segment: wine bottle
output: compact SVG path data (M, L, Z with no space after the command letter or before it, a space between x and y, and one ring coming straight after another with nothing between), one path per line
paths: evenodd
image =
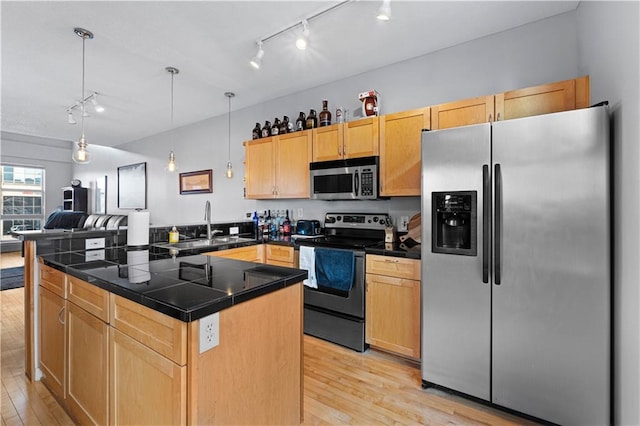
M287 208L286 213L286 214L283 226L283 235L286 236L290 236L291 234L291 224L289 216L289 211Z
M261 133L262 137L269 137L271 134L271 123L267 120L262 128Z
M252 132L252 138L253 140L261 138L262 132L260 124L257 122Z
M271 136L274 136L279 134L280 126L280 120L276 117L274 120L273 124L271 127Z
M330 111L328 109L328 102L326 99L322 100L322 106L323 104L322 110L319 114L319 126L327 126L331 124L331 120L332 116Z

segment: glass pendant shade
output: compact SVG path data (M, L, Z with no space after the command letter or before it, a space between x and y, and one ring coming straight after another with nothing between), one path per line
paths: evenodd
M230 179L233 178L233 172L232 163L229 161L227 164L227 168L225 174L226 177Z
M86 164L90 163L91 159L91 154L87 149L87 145L84 134L80 139L77 145L78 146L74 151L72 158L75 163L82 164Z
M175 156L173 151L171 151L169 155L169 160L165 168L165 170L171 172L175 172L177 169L177 165L175 161Z

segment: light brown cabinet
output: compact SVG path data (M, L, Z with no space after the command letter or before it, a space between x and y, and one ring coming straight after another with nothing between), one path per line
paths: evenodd
M421 192L421 141L423 129L431 129L431 109L427 107L397 113L384 115L379 117L380 136L380 195L385 196L419 196Z
M495 116L494 95L473 98L437 105L431 107L431 126L432 130L443 129L468 125L484 123L494 121Z
M496 95L495 102L497 120L505 120L577 109L589 107L590 97L589 76L584 76L578 78L530 87L506 92Z
M110 312L112 327L110 331L110 417L113 424L186 424L187 334L187 323L168 316L111 293L110 298Z
M366 255L366 340L371 346L380 348L397 354L419 360L421 354L420 339L421 322L420 283L420 260L374 255Z
M524 88L493 95L474 98L437 105L432 107L432 129L439 129L526 117L589 107L589 99L590 97L589 76L584 76L578 78Z
M265 263L267 264L288 267L293 268L297 268L299 256L299 252L295 252L294 247L272 244L265 244Z
M66 346L66 300L59 295L52 292L41 284L39 290L39 316L40 338L40 368L43 374L41 381L51 392L55 398L63 403L65 396L65 368Z
M324 161L371 156L379 155L379 121L377 116L360 119L344 123L340 123L325 127L313 129L313 161Z
M312 155L312 131L304 131L248 141L245 145L245 170L246 198L255 199L290 198L308 198L310 189L309 180L309 165Z
M203 253L209 256L219 257L246 261L262 263L264 258L264 254L263 251L264 249L262 244L256 244L256 245L241 247L230 249L220 250L211 252Z

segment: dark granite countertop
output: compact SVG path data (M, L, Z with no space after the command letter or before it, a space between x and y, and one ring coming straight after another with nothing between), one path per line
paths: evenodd
M393 242L395 243L381 243L375 246L365 248L366 254L374 254L387 256L400 257L415 259L421 259L421 244Z
M129 250L125 247L112 247L98 250L59 252L40 256L45 264L88 282L106 290L183 321L190 322L232 306L302 281L308 277L308 271L202 255L172 257L167 250Z

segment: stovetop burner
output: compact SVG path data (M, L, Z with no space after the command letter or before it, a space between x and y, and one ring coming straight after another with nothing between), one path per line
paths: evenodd
M391 221L387 213L326 213L324 223L324 235L317 238L300 240L299 243L305 245L340 248L347 249L363 249L367 247L372 247L384 242L385 228Z

